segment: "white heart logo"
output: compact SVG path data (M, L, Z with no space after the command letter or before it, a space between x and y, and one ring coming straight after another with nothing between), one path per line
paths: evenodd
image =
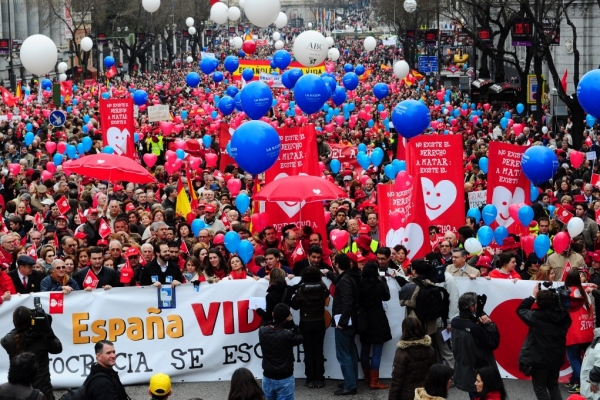
M101 159L97 160L97 162L98 164L102 164L106 162L104 161L106 160Z
M51 299L50 304L51 307L55 307L57 305L57 301L55 299Z
M565 218L569 213L568 211L563 211L562 214Z
M301 209L307 202L303 201L301 203L295 202L276 202L285 213L290 218L294 217ZM288 173L281 173L276 176L274 180L277 180L283 178L288 177ZM308 175L303 173L302 173L298 175Z
M123 153L127 153L127 145L128 139L130 135L129 130L125 129L122 131L116 127L112 127L107 130L107 141L108 145L112 147L117 155L122 155Z
M496 221L499 226L508 227L513 224L514 220L511 216L508 209L511 204L520 204L525 202L525 194L523 188L516 188L514 195L506 187L500 186L494 188L492 199L492 204L497 208L497 214Z
M314 189L313 188L312 192L318 195L322 192L318 189Z
M89 275L85 280L85 283L89 284L92 283L92 279Z
M420 226L415 223L410 223L404 228L400 228L397 230L390 229L386 236L386 246L390 248L400 244L407 248L408 252L407 256L410 255L410 258L419 251L423 244L424 240L424 235Z
M454 184L448 180L439 181L436 185L428 178L421 178L421 181L427 216L432 221L434 220L444 213L456 200L457 190Z

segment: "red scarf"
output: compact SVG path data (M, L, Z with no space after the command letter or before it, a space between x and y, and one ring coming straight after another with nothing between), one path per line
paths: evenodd
M238 272L234 271L231 271L230 274L231 279L236 280L241 279L245 279L247 278L247 274L245 270L244 271L243 269Z

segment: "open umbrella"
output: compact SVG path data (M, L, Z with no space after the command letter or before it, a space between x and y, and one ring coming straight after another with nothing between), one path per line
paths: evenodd
M307 203L328 200L334 200L348 197L346 192L331 182L321 177L304 175L290 176L278 179L264 186L257 195L253 196L253 200L266 201L306 202Z
M100 154L88 155L78 160L67 162L62 167L72 173L101 180L106 180L111 182L124 181L136 183L140 184L157 182L156 180L144 167L132 159L125 156L121 156L113 154L106 154L102 153Z

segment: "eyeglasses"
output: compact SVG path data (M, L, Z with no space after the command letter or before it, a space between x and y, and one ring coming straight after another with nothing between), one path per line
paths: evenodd
M71 244L66 244L66 247L77 247L77 244L73 243Z
M450 247L450 245L440 245L440 247Z
M66 266L57 266L53 268L59 270L66 269Z
M51 258L56 256L53 254L47 254L46 257L51 257Z
M201 239L206 239L210 237L206 235L202 235L198 237Z

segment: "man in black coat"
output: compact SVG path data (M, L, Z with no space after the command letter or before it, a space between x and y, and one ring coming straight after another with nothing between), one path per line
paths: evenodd
M170 283L173 287L179 285L183 280L181 271L175 262L170 262L169 244L165 242L159 242L154 245L155 258L143 268L141 275L141 280L140 284L143 286L153 285L159 287L164 284Z
M299 261L294 264L293 268L293 272L295 276L301 276L303 270L309 267L315 267L321 270L325 269L330 270L332 269L322 261L323 251L321 247L316 245L311 245L308 250L308 258Z
M17 269L10 272L8 274L12 280L17 293L22 294L34 293L40 291L40 285L41 281L44 277L40 272L32 270L36 262L30 256L22 255L17 260Z
M531 374L534 391L538 400L547 399L561 399L561 392L558 383L559 374L564 361L567 332L572 322L569 313L559 304L559 297L556 293L546 290L540 291L539 284L534 286L533 295L523 300L517 310L518 317L530 328L519 356L520 369L527 375ZM532 305L537 302L538 309L532 310Z
M97 247L91 247L89 250L91 266L84 268L74 275L73 279L77 282L79 288L88 291L99 288L102 288L107 291L113 287L121 287L119 272L114 269L103 266L104 260L104 254L101 248ZM95 281L92 273L97 279ZM88 275L91 270L91 273Z
M86 378L85 383L87 399L92 400L102 400L106 399L127 400L129 399L124 387L121 382L118 374L113 368L116 363L116 352L113 343L107 340L102 340L95 344L95 350L97 363L93 364L90 370L90 375Z

